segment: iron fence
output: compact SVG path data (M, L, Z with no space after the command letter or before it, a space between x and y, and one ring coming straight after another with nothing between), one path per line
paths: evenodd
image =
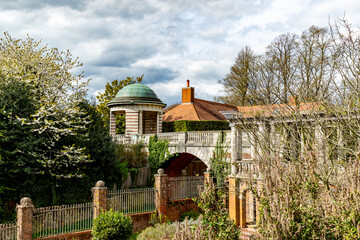
M155 211L155 188L139 188L137 189L126 189L111 191L108 194L108 209L112 209L115 211L120 211L127 214L133 214L138 213L151 212Z
M199 195L199 190L204 184L204 176L183 176L181 177L175 177L169 178L170 190L170 199L173 200L178 200L182 199L198 197Z
M34 238L47 236L58 235L74 232L78 232L88 230L90 230L92 226L93 212L93 203L84 203L82 204L78 204L57 206L45 207L36 209L33 220L33 236Z
M0 224L0 239L3 240L16 240L16 231L17 227L16 223L8 223L4 224Z

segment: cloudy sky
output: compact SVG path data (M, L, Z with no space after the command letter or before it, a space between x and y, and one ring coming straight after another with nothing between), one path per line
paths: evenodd
M212 100L214 96L221 94L221 85L217 82L227 74L240 49L248 44L256 53L263 53L266 46L278 35L289 32L300 33L312 25L327 26L330 19L342 18L346 11L346 18L355 25L360 26L360 0L354 0L47 0L0 0L0 24L2 32L7 31L15 38L26 38L27 34L32 37L60 50L70 50L84 64L83 68L86 78L92 78L88 95L93 96L104 89L105 84L115 79L122 79L128 76L139 76L144 74L144 84L149 85L165 103L172 104L181 101L181 88L186 85L186 80L190 79L197 98Z

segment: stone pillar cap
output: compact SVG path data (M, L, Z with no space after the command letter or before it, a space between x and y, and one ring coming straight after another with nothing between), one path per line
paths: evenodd
M164 174L164 169L160 168L159 168L157 172L159 174Z
M33 206L32 200L28 197L25 197L20 200L20 204L23 206Z
M105 187L105 182L101 180L99 180L95 185L95 187Z

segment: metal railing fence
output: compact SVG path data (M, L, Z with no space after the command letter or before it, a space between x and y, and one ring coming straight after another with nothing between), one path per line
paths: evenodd
M137 189L125 189L119 190L109 191L108 196L108 209L112 209L115 211L120 211L127 214L133 214L138 213L151 212L155 211L155 188L139 188Z
M90 230L92 226L93 214L93 203L85 203L79 204L57 206L45 207L36 209L33 220L33 238L48 236L64 234L73 232L77 232L86 230Z
M4 224L0 224L0 239L3 240L16 240L16 233L17 227L16 223L8 223Z
M173 177L169 178L170 190L170 199L173 200L178 200L182 199L198 197L199 195L199 190L204 184L204 176L183 176L181 177Z

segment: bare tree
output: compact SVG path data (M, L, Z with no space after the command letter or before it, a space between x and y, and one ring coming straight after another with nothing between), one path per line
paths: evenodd
M258 106L251 111L241 113L235 118L231 119L241 131L246 133L253 150L252 158L254 167L259 173L264 185L260 188L254 178L253 172L248 171L247 180L257 200L257 204L261 205L259 228L263 239L360 239L360 107L360 76L360 43L359 28L353 26L343 19L338 19L330 27L330 32L320 28L312 27L298 38L293 35L283 35L272 43L268 49L266 57L273 65L272 71L275 85L270 87L270 94L278 104ZM296 96L297 101L288 101L287 96Z
M248 105L253 105L257 103L253 96L253 92L255 92L257 87L256 74L255 64L256 56L249 46L247 46L240 50L233 66L231 66L230 71L222 81L219 82L223 84L225 91L228 95L226 96L218 96L217 100L228 104L235 105L243 106Z
M319 99L329 99L331 96L331 90L330 88L335 75L335 67L332 61L332 42L330 33L326 28L322 28L311 26L308 30L304 31L299 38L299 43L296 50L298 54L297 67L297 78L299 88L296 92L302 91L302 97L301 101L315 101Z
M296 59L297 55L296 48L298 43L296 41L296 35L294 34L279 35L267 48L266 56L270 62L271 61L273 65L272 70L274 75L275 85L274 94L276 94L278 99L281 103L287 103L289 96L294 95L294 86L296 70Z

